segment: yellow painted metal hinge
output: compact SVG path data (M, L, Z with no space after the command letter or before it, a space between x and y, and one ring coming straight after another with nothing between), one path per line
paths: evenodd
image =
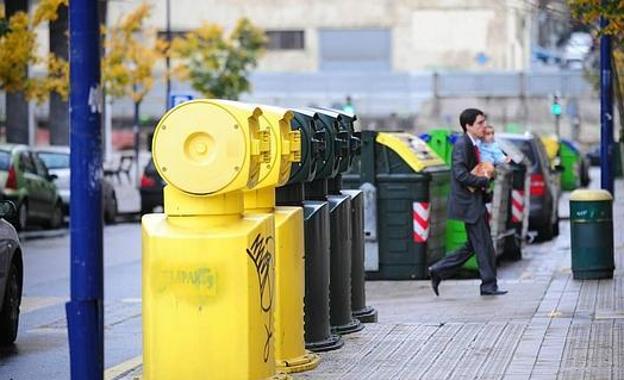
M270 132L267 130L263 130L257 132L258 139L252 138L251 143L251 155L260 157L260 163L266 163L270 161L270 151L271 147L270 140Z
M295 131L291 131L288 133L289 151L289 161L294 162L301 162L301 133L300 129Z

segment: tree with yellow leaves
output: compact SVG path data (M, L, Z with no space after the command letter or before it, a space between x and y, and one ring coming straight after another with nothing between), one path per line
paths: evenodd
M0 88L8 92L17 91L25 91L28 99L34 99L41 103L46 99L51 91L57 92L66 100L68 96L69 68L67 61L52 54L44 58L36 55L37 47L35 29L42 22L54 20L58 6L62 4L68 5L68 0L42 0L37 7L31 20L25 12L17 12L6 21L6 28L3 34L0 34ZM46 76L35 78L28 78L28 66L43 62L49 68Z
M600 0L567 0L570 6L574 16L587 25L591 27L596 35L606 34L611 36L612 40L612 62L614 85L614 92L616 96L616 104L620 118L620 141L624 142L624 2L617 0L604 1ZM600 85L598 75L595 71L590 74L590 78L596 87ZM608 23L606 28L600 30L599 21L601 16L605 18Z
M29 64L36 62L37 58L35 54L35 35L31 30L28 15L23 12L17 12L7 20L7 30L0 38L0 87L6 91L21 91L25 89L28 77L28 68Z
M150 16L151 7L144 3L121 19L113 26L104 30L106 54L102 60L102 80L107 94L115 98L130 97L134 104L134 115L135 157L138 157L139 139L139 121L140 105L144 98L154 85L154 66L158 59L163 58L166 43L156 37L156 32L146 30L144 26L145 20ZM136 166L138 179L138 164Z
M102 70L103 80L107 93L115 98L130 97L134 103L138 107L146 95L154 85L154 75L153 70L155 62L162 57L165 46L164 42L157 39L155 31L145 31L144 22L150 15L151 7L144 3L112 26L104 31L105 39L106 54L102 61Z
M249 91L250 84L247 78L251 70L256 67L258 58L263 51L266 40L264 32L255 26L246 18L239 20L236 26L229 36L224 36L223 29L217 25L206 23L182 37L175 38L172 42L170 54L181 61L174 68L174 73L181 79L190 81L193 88L209 98L238 99L241 93Z

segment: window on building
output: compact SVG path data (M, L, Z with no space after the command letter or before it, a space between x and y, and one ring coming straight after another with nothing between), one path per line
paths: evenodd
M305 46L304 43L304 31L265 31L268 39L267 50L303 50Z

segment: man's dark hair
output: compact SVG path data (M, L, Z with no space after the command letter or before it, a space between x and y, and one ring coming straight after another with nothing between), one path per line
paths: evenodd
M466 126L468 125L472 125L475 123L477 116L481 115L485 116L484 112L478 109L474 108L470 108L466 109L460 114L459 121L463 131L466 133Z

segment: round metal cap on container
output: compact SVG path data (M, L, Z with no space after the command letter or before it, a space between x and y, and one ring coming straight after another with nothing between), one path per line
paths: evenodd
M205 195L217 192L233 182L240 173L248 154L247 139L242 127L236 117L223 107L207 101L198 100L181 104L165 115L154 131L152 150L155 167L166 182L184 192L197 195Z
M612 201L613 199L611 193L606 190L598 189L580 189L572 192L570 196L570 201Z

